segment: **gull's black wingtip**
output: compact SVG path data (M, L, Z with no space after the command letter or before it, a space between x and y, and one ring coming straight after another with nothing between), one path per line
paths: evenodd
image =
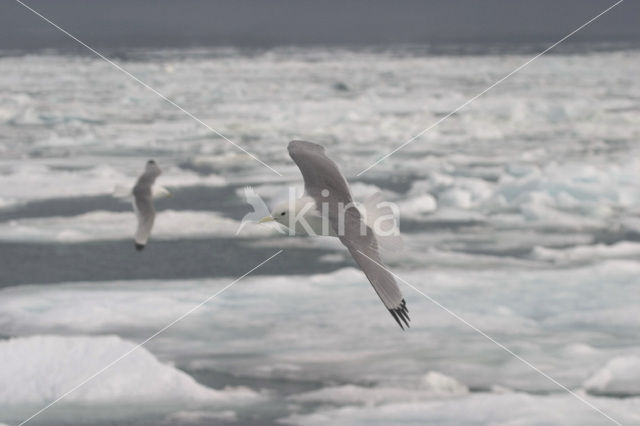
M143 244L135 243L135 247L137 251L142 251L145 247L145 245Z
M403 299L399 307L393 309L389 309L389 311L403 331L405 326L410 329L409 321L410 323L409 313L406 304L405 300ZM403 325L404 322L404 327Z

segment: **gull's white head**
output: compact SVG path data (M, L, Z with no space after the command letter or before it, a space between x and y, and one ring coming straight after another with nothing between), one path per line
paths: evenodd
M258 223L263 223L270 222L274 221L288 228L289 224L290 217L295 217L296 213L295 206L296 203L283 202L275 206L270 215L263 218Z
M147 173L155 175L156 177L159 176L162 172L155 161L153 159L149 160L148 160L145 166L145 173Z
M275 206L270 215L263 218L258 223L265 223L274 221L288 228L296 218L300 218L300 212L304 218L315 204L312 199L304 197L302 198L296 199L280 203Z

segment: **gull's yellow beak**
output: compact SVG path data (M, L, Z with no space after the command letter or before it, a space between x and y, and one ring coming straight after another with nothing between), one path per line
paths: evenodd
M258 223L265 223L269 222L274 221L274 218L271 216L267 216L260 219Z

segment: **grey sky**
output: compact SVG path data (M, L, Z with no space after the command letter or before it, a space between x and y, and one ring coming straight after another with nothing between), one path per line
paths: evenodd
M224 45L257 46L314 44L384 44L407 43L526 41L552 41L567 33L612 4L612 0L401 0L109 0L24 0L29 4L88 43L99 47L188 46ZM0 48L72 48L74 43L12 0L1 0L0 5ZM640 1L627 0L578 35L576 39L592 41L640 40Z

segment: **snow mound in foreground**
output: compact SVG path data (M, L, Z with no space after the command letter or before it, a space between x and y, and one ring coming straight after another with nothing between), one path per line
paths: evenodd
M0 342L0 384L0 405L33 404L43 404L58 398L135 347L135 344L115 336L87 336L67 337L50 335L15 338ZM222 390L210 389L198 383L187 374L171 366L162 363L143 347L139 347L97 376L65 397L63 403L111 403L116 402L137 403L169 401L173 403L231 404L251 401L260 398L259 394L247 388L226 388Z

